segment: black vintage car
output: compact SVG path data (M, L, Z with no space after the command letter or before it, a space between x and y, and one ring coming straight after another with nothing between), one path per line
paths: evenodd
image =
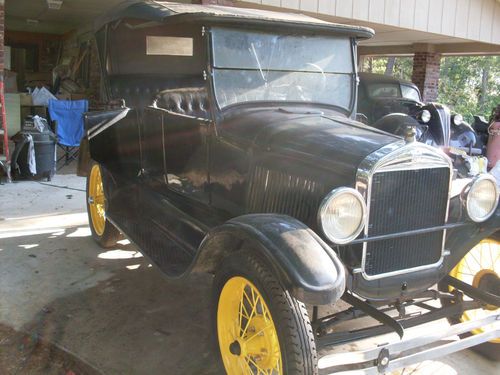
M357 41L373 36L371 29L333 24L298 15L234 8L143 1L124 4L98 22L96 35L109 110L87 113L85 120L92 162L87 183L89 221L94 239L103 246L112 246L123 232L169 278L180 279L198 271L214 274L214 321L221 357L228 374L316 374L364 368L367 373L383 372L480 344L494 345L499 336L498 247L475 246L499 228L498 192L495 180L487 173L473 179L456 179L450 159L435 148L355 122L357 81L355 66ZM395 333L401 337L365 351L330 353L329 348L388 333ZM427 328L426 323L447 317L454 323L440 332ZM368 317L368 325L355 328L345 322ZM405 330L418 325L419 337L412 337ZM461 335L461 339L443 344L439 340ZM338 308L341 299L351 306L343 311ZM430 303L441 299L442 308ZM471 258L482 260L472 265Z
M460 114L453 113L446 105L435 103L424 103L416 85L411 82L385 75L369 73L359 73L358 106L358 114L365 117L366 123L394 134L403 135L408 125L414 126L417 132L417 139L421 142L435 146L449 146L464 150L469 154L481 154L482 145L478 143L478 138L474 130L463 118Z

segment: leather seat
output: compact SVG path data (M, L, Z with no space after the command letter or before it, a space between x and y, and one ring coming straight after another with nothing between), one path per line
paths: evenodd
M155 100L154 105L159 108L165 109L177 113L202 118L209 118L209 102L205 88L195 87L197 88L188 88L164 90L158 94Z
M141 110L153 104L163 92L184 90L179 88L189 87L200 88L204 86L204 82L202 76L186 76L180 77L149 75L109 75L110 99L115 100L124 99L127 107L139 110ZM183 107L191 111L184 103ZM196 103L193 108L199 108ZM198 89L188 89L191 90L200 90Z

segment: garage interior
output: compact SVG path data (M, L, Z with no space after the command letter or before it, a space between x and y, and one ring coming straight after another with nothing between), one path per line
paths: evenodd
M103 250L91 240L85 201L86 178L76 175L77 161L61 166L50 181L17 181L0 185L0 335L0 374L219 374L223 372L212 334L211 276L197 276L181 283L166 281L129 241L123 239L118 247ZM27 88L53 87L56 77L63 76L57 98L63 100L88 100L90 110L103 109L101 79L92 27L93 21L124 0L0 0L0 21L4 28L0 28L0 61L4 74L7 132L10 137L19 131L26 116L35 115L47 118L47 105L35 105ZM367 56L408 56L477 55L500 54L500 32L493 26L490 41L469 39L468 35L444 36L434 31L411 30L382 22L362 21L335 11L323 12L315 0L316 6L306 6L307 1L296 1L291 5L284 1L201 1L192 2L305 13L328 21L368 26L376 29L376 37L360 45L360 61ZM427 361L397 374L492 374L498 371L497 365L468 349L435 361ZM438 79L427 59L420 59L426 64L416 82L427 100L436 99L434 87ZM494 19L500 19L499 2L493 9ZM9 147L11 155L15 144L11 141Z

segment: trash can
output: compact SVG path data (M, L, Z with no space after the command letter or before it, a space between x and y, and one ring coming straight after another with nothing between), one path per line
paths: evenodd
M41 179L46 178L49 182L54 175L56 170L56 136L47 127L41 131L35 128L23 127L23 129L11 138L15 143L15 148L12 157L12 173L14 179L20 179L24 178L35 179ZM35 164L31 161L31 152L34 152L34 158ZM32 151L29 150L32 146Z

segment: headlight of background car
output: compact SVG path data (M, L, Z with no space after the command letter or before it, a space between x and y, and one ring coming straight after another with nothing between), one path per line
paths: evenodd
M364 200L360 193L354 189L345 187L341 187L328 194L322 202L318 214L318 218L320 227L327 238L334 243L339 244L344 244L349 242L356 238L363 228L366 214L366 205Z
M458 125L462 124L463 120L463 116L460 114L456 114L454 115L453 116L453 120L452 120L454 125L458 126Z
M424 109L420 114L420 120L424 123L428 123L431 119L431 114L428 110Z
M494 213L498 203L498 189L495 178L487 173L480 175L472 181L465 193L466 195L465 199L467 212L470 219L476 222L482 222L488 219Z

